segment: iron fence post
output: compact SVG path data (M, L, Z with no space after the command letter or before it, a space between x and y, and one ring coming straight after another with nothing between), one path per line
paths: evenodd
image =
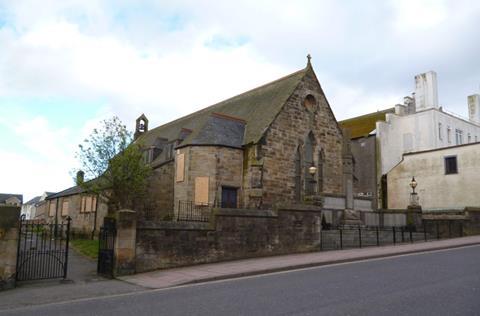
M451 235L451 221L448 221L448 224L449 238L453 237Z
M66 239L66 245L65 252L66 250L65 257L64 270L64 274L63 278L66 279L67 275L68 267L68 262L69 248L70 230L70 226L71 218L69 215L66 220L67 220L67 224Z
M410 243L413 243L412 232L413 228L412 230L412 225L411 227L410 225L409 230Z
M362 241L361 228L362 227L358 226L359 240L359 248L362 248Z
M340 235L339 234L340 240L340 249L343 249L343 236L342 229L343 228L339 227L339 231Z
M403 244L405 242L404 237L404 228L405 227L401 226L401 239Z
M437 220L436 223L436 230L437 240L441 239L440 238L439 225L438 221Z
M377 225L376 228L376 236L377 246L380 246L379 235L379 229Z
M396 242L396 231L395 226L392 227L393 235L393 243L395 246Z
M460 224L461 225L460 228L460 237L463 237L464 235L464 226L462 221Z

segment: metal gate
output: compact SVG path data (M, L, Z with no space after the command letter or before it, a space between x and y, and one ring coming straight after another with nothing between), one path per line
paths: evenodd
M65 222L48 224L37 220L26 220L24 214L20 219L17 257L16 276L16 281L34 280L58 278L67 278L70 224L71 218L68 216Z
M116 232L115 220L111 218L105 218L103 226L100 228L99 239L99 249L98 258L97 273L105 277L113 278L114 264L114 248L115 244Z

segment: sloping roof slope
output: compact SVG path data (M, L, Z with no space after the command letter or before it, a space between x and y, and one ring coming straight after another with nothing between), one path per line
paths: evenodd
M78 185L67 189L54 194L48 195L46 198L46 200L54 199L56 198L73 195L84 192L83 191L83 189L79 186Z
M32 199L25 203L24 204L28 205L32 204L31 205L35 204L39 202L41 198L41 196L37 196L33 198Z
M274 81L226 100L176 120L153 129L141 136L139 140L148 145L153 143L157 137L167 138L170 141L178 139L182 128L189 129L195 131L182 142L181 146L193 144L196 137L203 126L209 126L208 121L212 113L220 113L246 121L242 145L257 142L282 108L286 101L290 97L305 75L312 66L308 65L306 68Z
M351 136L352 139L367 136L376 129L376 121L385 121L386 113L394 113L395 109L394 108L390 108L385 110L379 111L356 117L341 121L339 121L339 125L343 128L350 130Z
M19 201L23 203L23 195L21 194L12 194L0 193L0 203L5 203L7 199L11 198L12 197L16 197Z

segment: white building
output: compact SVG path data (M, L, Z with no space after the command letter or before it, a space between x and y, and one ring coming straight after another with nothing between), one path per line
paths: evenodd
M415 92L412 96L404 98L404 105L395 105L395 113L387 113L385 121L376 122L376 133L378 148L377 165L378 183L381 183L380 178L385 175L402 160L402 154L435 149L476 142L480 141L480 95L476 94L468 97L469 118L463 118L455 114L445 111L438 103L437 81L435 72L430 72L415 76ZM379 186L379 196L385 195L387 189ZM385 200L382 204L386 208ZM386 183L385 178L382 182Z
M405 154L404 153L402 161L393 168L388 174L388 209L404 209L409 205L411 189L409 185L413 175L418 183L416 190L422 209L427 211L442 210L462 210L466 207L480 207L480 194L478 194L478 188L480 181L480 143L475 143Z

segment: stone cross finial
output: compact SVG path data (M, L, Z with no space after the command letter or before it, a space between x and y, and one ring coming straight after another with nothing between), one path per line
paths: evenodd
M311 56L309 53L307 56L307 64L308 64L312 63L310 62L311 58Z

